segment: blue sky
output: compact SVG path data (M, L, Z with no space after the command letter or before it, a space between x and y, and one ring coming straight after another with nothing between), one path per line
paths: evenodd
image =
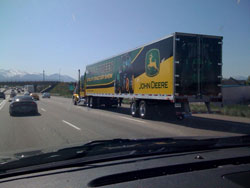
M79 68L84 71L86 65L134 48L150 42L175 32L186 32L219 35L224 37L223 52L223 76L226 77L239 75L246 76L250 75L250 0L170 0L81 0L0 0L0 69L16 69L31 72L41 72L45 70L46 74L58 73L65 74L77 78L77 71Z

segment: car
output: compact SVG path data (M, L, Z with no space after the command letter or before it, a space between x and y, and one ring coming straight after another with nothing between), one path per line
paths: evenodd
M4 92L0 92L0 98L6 99L5 98L5 93Z
M50 98L50 93L46 93L46 92L42 94L42 98Z
M31 96L17 96L16 95L10 104L9 109L9 114L12 116L18 114L25 114L29 113L36 114L38 113L38 109L37 104L33 99Z
M16 92L13 90L11 90L10 97L11 98L15 97L16 96Z
M25 92L24 95L25 96L30 96L30 93L29 92Z
M39 95L35 93L30 93L30 96L33 97L34 100L39 100Z

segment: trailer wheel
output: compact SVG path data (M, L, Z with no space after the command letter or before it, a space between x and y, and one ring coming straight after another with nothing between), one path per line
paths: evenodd
M150 118L150 106L145 103L147 102L142 100L140 103L139 108L139 114L142 119L146 119Z
M90 108L94 108L94 98L92 97L90 97L89 102L89 106Z
M176 115L177 120L184 120L184 115L182 114L177 116Z
M90 107L90 97L87 97L87 101L86 104L87 102L87 107Z
M138 117L139 113L138 112L138 108L136 104L136 102L132 102L130 106L131 115L134 117Z

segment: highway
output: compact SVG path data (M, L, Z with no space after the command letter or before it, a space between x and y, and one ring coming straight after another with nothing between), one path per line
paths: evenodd
M138 139L141 138L193 136L233 136L245 134L250 134L250 120L237 118L226 118L218 119L218 117L191 117L182 121L161 119L151 120L143 120L139 118L132 118L129 114L129 109L127 105L118 108L104 109L91 109L84 106L74 106L70 98L57 97L53 96L49 99L40 98L37 102L39 110L39 114L34 116L30 115L13 117L9 115L9 106L10 102L8 102L9 96L7 91L6 100L0 99L0 153L37 149L41 149L49 147L64 147L75 144L86 143L90 141L120 138ZM235 121L242 121L240 123Z

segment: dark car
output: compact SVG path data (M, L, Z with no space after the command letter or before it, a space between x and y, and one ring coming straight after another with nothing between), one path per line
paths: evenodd
M11 103L9 107L9 112L11 116L15 115L16 114L27 114L29 113L36 114L38 113L38 109L37 104L33 99L31 96L16 96Z
M0 92L0 98L6 99L5 98L5 93L4 92Z

